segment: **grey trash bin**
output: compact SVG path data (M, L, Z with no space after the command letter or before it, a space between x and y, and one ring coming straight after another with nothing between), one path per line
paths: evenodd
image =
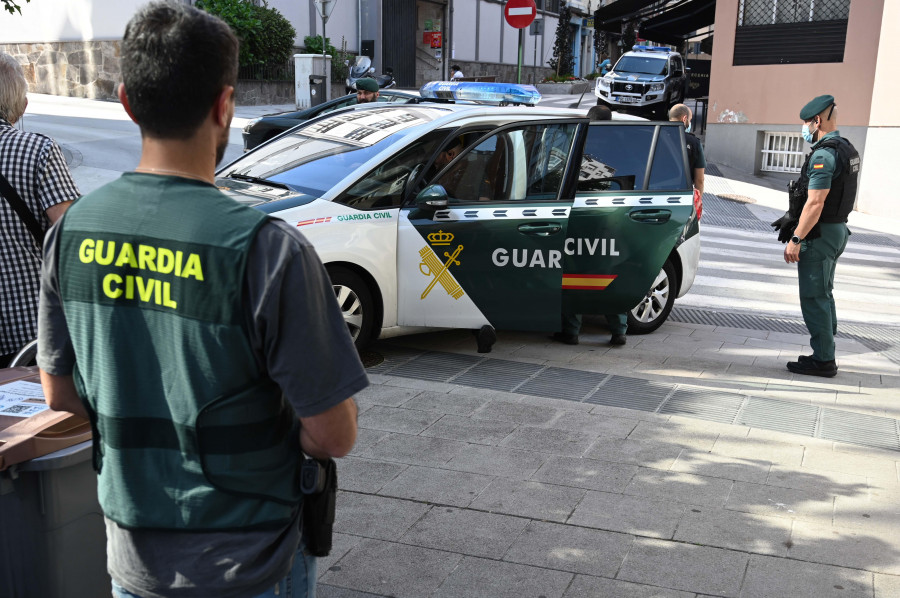
M324 75L310 75L309 79L310 91L310 106L318 105L326 101L326 80Z
M111 584L106 569L106 541L104 521L97 497L96 476L91 463L91 442L89 441L11 467L0 474L0 596L11 598L49 597L60 598L97 598L111 595Z

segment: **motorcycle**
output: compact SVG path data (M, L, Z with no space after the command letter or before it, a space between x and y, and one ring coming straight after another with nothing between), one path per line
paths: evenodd
M380 89L385 89L393 87L396 85L393 75L393 70L389 68L385 69L385 73L381 75L374 75L375 69L371 65L371 59L367 56L361 55L356 58L354 65L350 67L348 76L345 87L347 93L353 93L357 91L356 84L356 80L366 77L371 77L375 79ZM345 60L345 65L350 66L348 61Z

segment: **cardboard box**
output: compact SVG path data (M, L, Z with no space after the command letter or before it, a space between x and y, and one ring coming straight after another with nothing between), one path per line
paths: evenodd
M43 401L43 393L36 387L21 383L39 384L38 368L33 367L0 368L0 399L5 398L6 402L0 402L0 472L13 465L55 452L91 439L91 431L89 421L72 414L50 410ZM15 394L4 392L4 387L15 390ZM22 399L13 405L17 396ZM32 387L36 392L30 394Z

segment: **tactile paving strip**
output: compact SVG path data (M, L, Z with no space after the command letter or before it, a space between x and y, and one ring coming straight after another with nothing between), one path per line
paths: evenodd
M624 376L594 373L575 369L542 366L536 364L442 352L423 352L410 356L410 351L389 351L384 362L368 372L416 379L446 382L466 386L516 392L522 394L682 416L723 423L740 425L866 446L900 451L900 420L775 399L757 397L681 384L671 384Z

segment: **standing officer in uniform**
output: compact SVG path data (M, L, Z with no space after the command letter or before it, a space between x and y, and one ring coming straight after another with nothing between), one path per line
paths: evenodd
M670 121L681 122L685 125L685 136L688 156L689 168L693 184L698 190L702 198L704 187L704 179L706 163L705 156L701 142L691 131L692 127L692 112L689 107L683 104L675 104L670 110L668 114Z
M295 227L227 198L215 185L215 167L226 149L233 112L239 42L223 20L180 2L154 2L140 9L126 27L121 47L123 82L118 91L122 106L141 129L142 150L138 168L75 202L49 233L45 246L38 325L41 378L49 406L88 417L93 431L93 462L106 526L107 562L115 597L295 597L315 594L315 558L301 548L300 452L321 459L344 456L355 444L357 409L351 396L368 384L324 267L310 244Z
M808 102L800 112L804 139L813 146L802 168L799 182L791 186L790 208L787 214L773 224L781 233L779 237L783 243L791 229L792 234L784 249L785 263L798 263L798 273L801 310L811 337L812 355L801 355L796 362L789 362L786 368L795 373L833 378L837 372L834 337L837 331L835 303L832 293L837 259L845 249L850 233L845 222L855 203L860 165L859 154L849 141L841 137L837 128L837 109L832 95L822 95Z

